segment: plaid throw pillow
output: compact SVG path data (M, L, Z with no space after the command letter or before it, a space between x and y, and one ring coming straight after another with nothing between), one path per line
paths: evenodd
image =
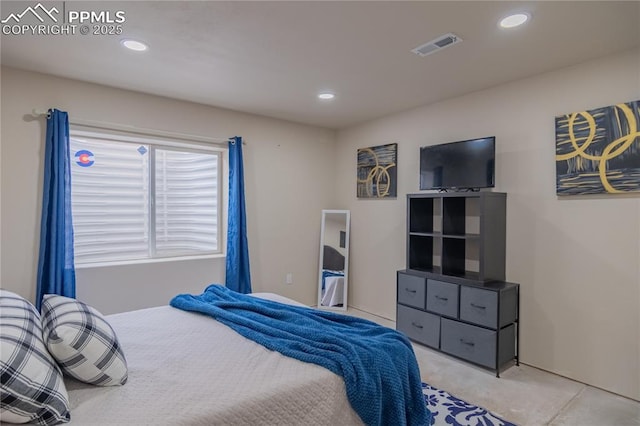
M100 312L93 308L74 299L56 295L44 295L41 311L42 316L43 336L48 349L65 373L83 382L100 386L112 386L125 384L128 376L128 371L125 357L113 329Z
M33 305L25 299L14 293L0 289L0 403L0 418L3 422L18 423L30 422L41 425L51 425L68 422L70 418L68 397L61 372L43 343L40 316Z

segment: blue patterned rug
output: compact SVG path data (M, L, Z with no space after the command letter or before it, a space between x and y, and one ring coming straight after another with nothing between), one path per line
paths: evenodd
M516 426L515 424L504 420L494 415L485 409L468 403L453 396L445 391L433 387L425 383L422 383L423 392L426 404L432 415L432 420L431 425L437 426L441 425L464 426Z

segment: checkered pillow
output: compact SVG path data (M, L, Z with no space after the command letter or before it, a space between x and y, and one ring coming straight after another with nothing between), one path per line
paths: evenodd
M99 311L74 299L56 295L45 295L43 301L41 310L44 340L50 352L65 373L83 382L100 386L110 386L121 385L126 382L128 375L126 360L113 329Z
M70 418L68 397L61 371L47 350L43 342L40 316L33 305L18 295L0 288L0 418L3 422L18 423L32 422L41 425L51 425L68 422Z

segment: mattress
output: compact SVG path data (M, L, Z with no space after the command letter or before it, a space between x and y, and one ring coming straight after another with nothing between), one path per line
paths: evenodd
M344 302L344 276L329 276L324 278L325 282L325 286L323 294L322 293L321 304L323 306L342 306Z
M158 307L108 316L108 320L116 332L128 362L129 378L125 386L102 388L89 385L65 378L71 406L71 424L78 425L362 425L361 420L351 407L347 398L342 378L324 368L283 356L241 336L210 317L180 310L167 306ZM261 293L257 296L285 303L298 304L279 295Z

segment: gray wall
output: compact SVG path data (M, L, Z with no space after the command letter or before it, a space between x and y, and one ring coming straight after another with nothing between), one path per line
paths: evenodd
M523 80L387 117L339 132L338 141L336 185L339 205L352 211L350 282L350 305L389 318L395 318L395 271L405 266L405 194L419 191L419 146L492 135L497 137L496 191L507 192L507 280L521 283L521 360L525 363L640 400L640 208L640 195L602 196L560 198L555 195L555 116L640 99L640 51L636 50ZM356 200L356 150L361 147L398 142L398 198L390 200Z
M247 142L244 148L246 194L252 280L255 291L275 292L307 304L316 304L321 209L331 207L333 196L333 163L335 147L335 132L211 107L3 67L1 77L1 142L1 215L2 219L1 286L31 299L35 296L35 288L41 205L44 119L33 119L30 115L33 108L44 109L54 107L67 111L72 118L213 137L243 136ZM84 268L77 271L77 291L79 297L108 313L165 304L175 294L185 292L201 292L207 284L224 281L224 257L184 262L154 263L104 268ZM294 284L285 286L285 275L292 272Z

